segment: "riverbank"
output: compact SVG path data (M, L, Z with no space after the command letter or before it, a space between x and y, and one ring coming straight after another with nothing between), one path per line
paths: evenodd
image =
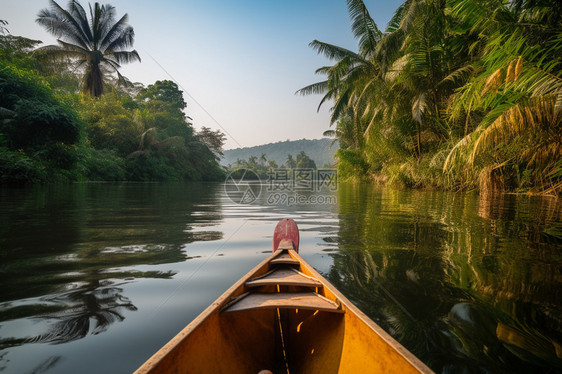
M352 160L346 155L342 157L341 153L336 153L336 157L340 160L338 166L338 178L342 181L353 183L368 183L379 186L386 186L396 189L416 189L450 191L477 191L482 197L490 197L497 194L510 193L559 197L562 196L562 161L558 161L556 165L560 164L561 172L552 172L548 178L536 180L530 176L529 172L521 172L515 163L505 163L497 167L488 166L477 169L464 169L460 173L444 171L442 166L436 159L442 151L419 160L410 158L395 162L385 162L384 166L376 167L363 161Z
M225 136L220 132L203 127L197 132L183 110L186 106L181 89L172 81L158 81L146 87L140 84L123 87L114 82L106 85L106 93L100 97L91 97L77 92L79 78L69 65L56 61L44 61L35 49L39 42L20 37L0 35L0 183L56 183L88 180L93 181L157 181L222 180L225 174L219 163Z

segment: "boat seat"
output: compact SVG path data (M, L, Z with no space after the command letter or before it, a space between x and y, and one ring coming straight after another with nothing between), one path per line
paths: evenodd
M222 312L234 312L255 309L271 309L275 308L296 309L304 309L343 313L344 311L339 308L338 304L314 292L302 292L298 293L246 293L235 299L224 307Z
M254 278L244 283L248 287L254 287L272 285L297 286L312 287L323 287L322 283L312 277L308 276L293 268L279 268L271 271L259 277Z
M287 253L282 253L282 254L278 256L274 259L270 261L271 266L272 265L282 264L293 265L300 265L299 261L293 258Z

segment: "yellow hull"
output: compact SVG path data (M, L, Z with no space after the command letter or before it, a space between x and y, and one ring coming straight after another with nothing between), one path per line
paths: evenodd
M264 369L275 373L421 373L431 373L431 370L352 304L293 250L287 248L276 252L257 266L235 284L137 370L137 374L148 373L258 373Z

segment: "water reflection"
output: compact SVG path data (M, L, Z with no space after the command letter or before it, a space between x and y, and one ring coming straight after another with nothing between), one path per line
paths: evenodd
M329 280L374 320L438 372L477 371L532 371L562 368L562 341L560 243L542 234L547 228L557 225L561 220L558 202L548 199L532 202L530 197L510 196L492 201L484 201L473 195L379 190L362 186L340 186L338 197L340 204L340 230L337 236L339 251L332 254L335 262L328 275Z
M58 362L62 359L62 356L52 356L42 362L32 370L28 373L31 374L39 374L44 373L51 370L52 368L56 366Z
M131 184L108 185L84 184L67 186L49 186L15 190L11 189L0 189L0 253L2 258L0 272L0 322L4 331L0 340L0 349L34 343L60 344L80 339L90 334L95 335L106 331L116 322L123 321L129 313L137 309L130 298L124 294L123 286L140 278L170 279L177 273L172 270L146 270L145 265L170 264L186 261L191 258L185 247L190 242L222 239L222 232L198 228L212 226L222 219L221 204L216 191L217 185L189 184L166 184L161 185ZM46 371L58 363L58 359L50 359L38 366L36 372ZM25 321L33 321L33 328L17 328L20 324L25 326Z
M0 189L0 348L0 372L131 372L234 282L270 253L272 229L280 218L295 217L301 230L301 255L359 307L437 372L551 372L561 369L561 270L562 221L560 203L550 199L508 195L489 201L470 194L386 190L363 185L339 185L336 204L271 205L266 192L252 205L239 205L227 198L221 184L89 184L68 186L53 186L16 190Z

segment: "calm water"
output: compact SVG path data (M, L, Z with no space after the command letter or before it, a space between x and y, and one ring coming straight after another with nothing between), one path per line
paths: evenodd
M270 253L272 231L279 218L294 217L301 230L301 255L369 316L437 372L556 372L562 370L562 215L559 202L554 199L507 195L488 202L472 194L389 190L360 185L340 185L329 204L271 206L265 196L251 205L237 205L228 199L221 184L82 184L21 189L0 189L0 373L130 373L203 310L228 287Z

